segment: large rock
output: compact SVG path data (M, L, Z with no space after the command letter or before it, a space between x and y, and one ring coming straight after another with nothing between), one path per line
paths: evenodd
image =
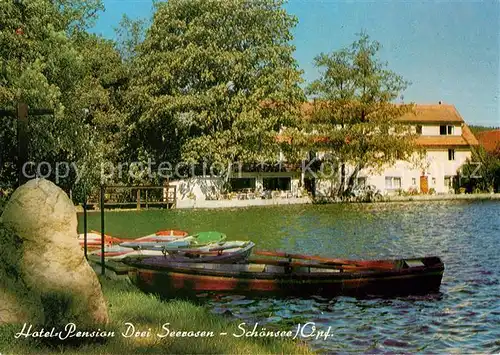
M16 190L5 208L1 221L22 239L22 257L19 262L19 269L22 280L31 291L40 295L46 325L64 325L70 321L80 326L107 323L109 318L98 278L85 259L83 252L78 242L76 212L73 204L64 191L49 181L42 179L36 179L30 181ZM12 245L1 245L0 248L12 248Z

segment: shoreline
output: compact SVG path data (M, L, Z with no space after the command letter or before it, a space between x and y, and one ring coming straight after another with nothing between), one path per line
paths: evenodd
M209 210L241 208L256 207L267 207L271 206L275 207L289 205L329 204L337 204L341 203L348 204L373 203L410 202L426 202L449 201L477 201L496 200L500 201L500 193L482 193L480 194L450 194L428 195L394 196L386 196L380 201L367 202L349 201L344 201L320 200L314 201L308 197L297 198L277 199L233 200L205 200L197 201L193 200L185 201L178 201L176 207L171 210L200 210L202 209ZM105 210L114 212L123 211L140 211L134 208L115 208ZM83 209L81 205L76 205L77 213L83 213ZM99 208L94 210L87 210L92 213L98 212Z
M500 200L500 193L482 193L478 194L453 194L431 195L425 195L403 196L392 196L385 198L383 202L397 202L406 201L410 202L417 201L450 201L473 200Z

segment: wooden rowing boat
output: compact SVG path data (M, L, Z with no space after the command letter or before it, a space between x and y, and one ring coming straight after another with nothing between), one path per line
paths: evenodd
M152 241L134 240L120 243L120 246L137 250L155 250L168 252L190 248L196 248L216 243L222 242L226 239L226 235L221 232L201 232L195 235L173 240L160 241Z
M162 251L146 250L136 250L124 247L117 245L112 245L110 246L105 246L104 255L106 259L113 259L117 260L122 259L126 257L146 257L159 256L163 256L164 253ZM89 255L96 256L100 258L102 254L101 249L90 251Z
M214 244L203 247L192 249L181 250L174 252L167 253L163 255L137 259L138 258L129 258L128 255L122 261L129 266L138 267L142 267L159 270L166 268L169 264L173 263L234 263L246 260L249 256L255 244L249 241L241 242L226 242L219 244ZM148 252L146 249L142 252Z
M156 265L160 265L165 262L174 261L212 262L235 262L246 258L250 255L251 251L255 244L248 241L230 241L218 243L196 248L191 248L183 249L175 248L168 252L166 248L152 249L134 249L118 245L106 246L104 253L106 259L113 259L117 260L127 258L136 260L140 258L153 257L149 262ZM94 250L89 254L101 257L101 250Z
M344 260L340 263L332 263L307 260L296 262L288 260L249 260L245 263L235 264L207 263L168 263L160 269L146 265L138 265L129 270L129 279L145 292L157 293L165 297L194 296L198 293L207 292L259 295L307 296L314 295L334 296L339 295L351 295L355 296L374 295L384 296L395 295L425 294L439 291L444 269L444 265L439 257L426 257L424 258L372 261L352 261Z
M87 233L87 247L90 248L97 248L101 246L102 237L100 232L95 231L91 231ZM114 243L118 243L122 241L121 239L110 236L105 234L104 239L105 246L106 245L111 245ZM85 238L84 233L80 234L78 240L79 240L79 244L83 247L85 243Z
M114 244L129 242L141 243L170 242L176 241L184 238L189 235L187 232L179 230L171 230L160 230L153 234L131 240L116 238L105 234L105 246L107 249L111 248L109 251L109 256L117 255L118 249ZM87 247L91 249L101 248L101 233L96 231L91 231L87 233ZM83 233L79 235L79 244L83 247L85 242ZM122 251L131 252L130 248ZM105 256L107 253L105 250ZM150 254L154 255L156 254L152 253Z
M134 239L135 242L165 242L178 240L184 238L188 236L188 233L184 231L178 230L162 230L153 234L138 238Z

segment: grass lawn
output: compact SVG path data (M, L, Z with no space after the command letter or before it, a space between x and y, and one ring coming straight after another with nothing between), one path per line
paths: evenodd
M211 313L209 309L184 300L163 301L152 295L146 295L129 283L127 279L115 280L99 276L110 315L110 323L107 329L115 332L115 336L102 341L87 340L78 344L73 344L29 338L14 339L14 335L22 330L22 326L0 326L0 354L117 354L121 355L136 354L290 354L310 354L311 350L301 342L274 338L234 337L233 333L240 333L238 326L241 322L231 318ZM276 225L272 220L281 214L273 213L273 208L257 208L250 210L246 209L215 211L154 210L105 212L106 233L121 238L133 238L150 234L163 229L182 229L191 233L214 230L228 234L228 239L274 241L274 233L280 233L279 227L270 231L270 226ZM161 326L170 322L169 329L178 331L213 331L216 336L209 338L157 338L156 333L164 333ZM141 338L127 338L120 335L127 330L126 322L133 323L137 331L150 331L152 336ZM100 213L89 213L88 229L100 230ZM83 215L79 213L79 232L83 231ZM245 328L251 331L253 324L248 324ZM228 335L219 335L225 331Z
M25 338L14 339L14 333L21 331L22 326L5 326L0 328L0 351L1 355L10 354L169 354L220 354L310 354L311 352L304 344L288 340L278 340L273 338L233 337L233 332L238 334L238 323L232 319L212 314L206 308L184 301L163 301L152 295L143 294L125 280L113 280L106 278L100 278L104 294L107 301L111 322L107 330L115 330L115 337L107 338L103 343L89 342L77 345L71 345L67 343L53 344L44 343L37 339ZM161 326L166 323L170 323L169 330L198 331L213 331L216 336L212 338L159 338L154 335L163 332ZM137 330L146 330L151 329L151 337L139 338L125 338L121 334L126 331L125 322L133 323ZM220 332L228 332L228 336L220 336ZM252 328L247 326L248 331Z

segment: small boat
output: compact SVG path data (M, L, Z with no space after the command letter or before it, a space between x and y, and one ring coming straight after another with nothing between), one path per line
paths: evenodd
M192 263L234 263L246 260L250 255L255 243L248 241L234 241L212 244L204 247L187 249L183 250L178 250L174 252L164 253L164 255L137 259L138 258L128 258L129 255L126 255L123 261L127 265L135 267L144 267L161 270L172 262L181 263L187 262ZM157 252L145 250L141 252Z
M425 294L439 291L444 268L444 264L439 257L429 257L409 259L369 261L357 261L311 257L302 258L310 262L296 262L290 257L279 260L248 260L244 263L233 264L211 263L186 263L172 262L162 265L161 269L150 265L142 265L130 268L127 273L132 282L145 292L157 293L165 297L190 296L207 292L283 296L309 296L313 295L334 296L341 295L364 296L370 295L379 296Z
M95 231L91 231L87 233L87 247L92 248L96 248L101 246L102 237L100 232ZM106 245L111 245L114 243L118 243L122 241L121 239L110 236L105 234L104 238L105 244ZM78 240L79 240L79 244L83 247L85 243L85 238L84 233L80 234Z
M184 231L178 230L162 230L153 234L138 238L134 239L135 242L164 242L173 241L184 238L188 236L188 233Z
M146 250L136 250L114 244L111 243L123 243L124 240L107 236L107 241L104 252L105 258L110 259L120 259L126 256L135 256L139 257L148 256L160 256L164 254L162 251ZM156 233L142 237L137 238L131 241L140 243L145 242L169 242L181 239L186 237L189 234L183 230L165 230L157 231ZM88 237L88 246L90 241L91 245L97 247L98 249L91 252L90 255L95 255L100 257L102 253L100 249L101 243L101 236L97 232L92 232L91 240Z
M190 248L197 248L211 244L223 242L227 237L224 233L210 231L212 232L202 232L195 235L182 238L171 241L152 241L134 240L130 242L124 242L120 243L120 246L137 250L152 250L168 252Z
M122 259L126 257L140 257L161 256L165 254L161 251L147 250L136 250L124 247L117 245L113 245L109 246L105 246L104 254L106 259L110 259L117 260ZM101 250L98 249L93 251L89 254L100 258L102 254Z
M138 238L131 241L139 243L146 242L169 242L179 240L184 238L189 235L187 232L179 230L161 230L153 234ZM87 233L87 247L92 248L99 248L101 245L101 233L96 231L91 231ZM112 247L115 248L108 251L111 253L118 251L113 244L122 243L126 241L124 239L116 238L105 234L105 244L106 248ZM84 235L83 233L79 235L79 244L83 247L85 242L84 239ZM129 252L131 250L126 250Z
M203 247L182 249L172 249L169 253L164 247L158 250L140 249L134 249L117 245L105 246L105 258L117 260L127 258L131 259L133 257L134 261L148 257L157 257L147 261L153 265L160 265L165 262L174 261L213 262L234 262L245 259L250 255L251 251L255 244L248 241L232 241L228 242L222 242L215 244L211 244ZM100 257L102 253L101 250L95 250L89 254Z

